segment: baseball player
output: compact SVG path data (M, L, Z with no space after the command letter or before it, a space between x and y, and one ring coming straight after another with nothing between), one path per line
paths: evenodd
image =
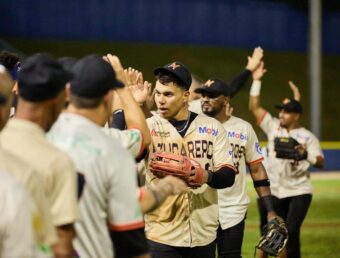
M57 238L55 232L51 219L51 213L50 213L48 200L43 185L43 180L40 174L32 168L30 164L23 161L14 155L3 149L0 141L0 170L10 174L14 178L22 184L32 199L34 206L32 212L32 216L35 221L33 230L34 232L35 240L40 248L46 253L51 253L50 247L57 242ZM9 75L0 64L0 133L8 120L12 94L11 93L13 82Z
M263 199L266 205L266 209L269 220L276 216L273 207L267 174L262 164L263 159L260 146L256 135L251 125L247 122L230 114L230 106L231 91L229 86L223 81L217 78L211 78L200 88L196 89L196 93L201 94L201 106L203 113L216 119L221 122L226 131L225 137L229 140L231 147L225 154L232 158L236 173L235 183L232 187L218 190L219 218L220 226L218 232L218 254L219 258L234 258L241 257L241 252L246 213L249 202L249 198L246 189L246 166L248 166L254 185L259 197Z
M276 106L279 111L279 119L275 118L266 110L261 106L260 101L261 79L265 72L263 62L253 73L253 82L250 92L249 107L257 121L257 123L267 135L268 139L268 153L267 162L268 166L267 170L271 183L271 191L274 197L274 204L278 215L285 219L288 231L287 257L300 257L300 228L306 215L312 199L312 189L310 177L308 169L311 165L319 168L323 168L324 159L318 139L309 131L300 125L299 121L302 114L302 105L295 99L289 98L285 98L282 103ZM303 154L304 158L301 160L277 158L274 143L275 139L279 137L290 137L296 140L299 144L295 148L298 152Z
M155 102L157 106L157 114L147 120L152 139L147 160L150 160L153 154L163 152L186 156L198 162L203 169L203 186L196 188L189 188L181 194L169 197L159 208L145 215L146 227L146 234L149 241L150 250L154 258L175 257L190 257L203 258L215 257L215 242L218 223L217 188L229 187L234 183L235 173L231 159L225 155L225 150L229 148L229 144L225 137L225 131L219 122L203 115L199 115L188 110L188 104L189 88L191 84L191 75L188 69L178 61L154 70L157 79L155 90ZM146 185L152 187L158 184L159 180L151 171L149 166L146 176Z
M81 219L75 225L77 236L74 242L75 249L80 257L96 257L100 258L113 257L149 257L144 232L144 222L138 200L138 192L135 168L135 164L131 155L116 141L105 134L102 129L111 111L113 88L122 88L123 84L117 80L112 67L99 55L89 55L79 60L73 67L74 75L70 89L70 103L65 112L61 114L49 133L49 139L60 148L67 152L75 163L78 174L78 194Z
M65 99L65 85L70 79L70 75L61 66L58 62L51 57L45 54L36 54L26 59L18 76L19 98L15 118L11 119L6 125L1 134L1 143L4 149L28 163L41 175L44 181L44 189L47 194L48 199L52 216L52 222L56 229L59 242L53 246L54 254L68 257L73 254L72 239L74 236L73 224L78 217L78 210L76 196L76 176L75 169L71 160L66 154L47 141L45 133L52 125L63 108Z

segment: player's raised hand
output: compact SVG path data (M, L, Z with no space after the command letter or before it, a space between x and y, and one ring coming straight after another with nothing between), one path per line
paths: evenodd
M295 100L300 102L301 98L301 95L299 89L292 81L288 81L288 83L293 93L294 98Z
M260 47L256 47L258 48L255 48L251 57L249 55L248 58L248 62L246 68L252 72L257 69L260 64L261 61L263 57L263 49Z
M124 73L127 81L127 85L130 90L130 91L137 103L142 104L146 101L149 91L149 87L151 87L151 83L150 85L147 81L144 81L143 76L143 74L137 70L134 69L130 67L129 68L124 70Z
M103 56L103 59L109 63L112 67L115 72L118 79L126 85L126 79L124 74L124 70L122 65L118 57L118 56L113 55L109 53L105 56Z
M264 67L264 63L265 62L261 61L258 67L252 72L252 76L253 80L261 80L261 79L267 71Z

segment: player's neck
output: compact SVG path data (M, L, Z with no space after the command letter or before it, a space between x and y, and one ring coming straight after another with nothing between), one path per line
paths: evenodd
M300 128L302 126L297 122L295 123L293 123L286 127L287 131L289 131Z
M105 116L105 112L103 105L100 105L99 107L91 109L85 108L78 108L74 106L71 102L67 108L66 112L76 114L84 117L95 123L100 126L103 126L105 123L107 119L107 116Z
M183 107L176 115L176 116L172 119L178 121L187 120L189 115L189 111L187 107L187 106Z
M231 116L227 116L225 113L225 110L223 109L213 117L218 121L223 124L225 122L229 120Z

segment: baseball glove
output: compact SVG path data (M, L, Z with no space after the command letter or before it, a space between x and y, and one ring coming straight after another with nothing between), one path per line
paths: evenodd
M259 243L256 247L269 255L277 257L286 245L288 238L288 231L282 218L278 216L271 220L270 220L264 228L264 232L261 238L260 239Z
M161 152L163 153L154 153L151 157L149 165L150 170L157 178L162 178L168 175L172 175L180 178L186 182L188 186L195 187L200 187L203 183L203 175L204 171L203 170L198 162L189 158L185 156L178 155L171 153Z
M276 137L274 140L274 148L276 153L276 157L278 158L285 159L293 159L298 161L303 160L307 158L307 151L303 151L301 152L295 147L301 144L294 139L295 138L289 137Z

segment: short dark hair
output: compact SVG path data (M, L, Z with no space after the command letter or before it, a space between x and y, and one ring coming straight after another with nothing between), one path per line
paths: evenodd
M103 101L103 97L90 98L77 96L78 95L71 94L70 99L70 103L71 103L78 108L82 108L91 109L97 108L101 103Z
M184 85L182 81L169 72L165 71L161 71L156 75L156 79L161 83L165 85L172 82L173 83L177 85L179 87L185 90L186 91L188 90L186 86Z
M15 65L19 62L20 59L19 56L14 53L6 52L8 51L4 51L0 53L0 63L8 69L9 71L13 69Z

